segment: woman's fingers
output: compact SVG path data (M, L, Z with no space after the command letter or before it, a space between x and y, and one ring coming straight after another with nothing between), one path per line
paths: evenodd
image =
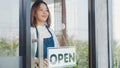
M48 66L48 60L46 59L44 59L44 65L47 66Z
M44 59L43 64L43 68L47 68L48 64L48 59ZM38 59L35 60L36 68L39 67L39 63Z
M35 59L35 64L38 64L39 63L38 59Z
M44 61L46 61L48 64L48 59L45 58Z

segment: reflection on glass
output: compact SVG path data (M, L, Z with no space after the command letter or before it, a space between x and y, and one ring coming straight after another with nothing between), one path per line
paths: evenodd
M120 7L120 1L118 0L112 0L112 8L113 6L112 11L112 17L113 31L113 43L112 41L113 46L112 44L113 50L113 62L114 68L120 68L120 29L119 31L120 27L120 18L119 20L120 16L120 10L119 5Z
M7 2L3 0L0 2L1 7L0 5L1 12L0 10L0 56L17 56L19 55L18 50L19 52L18 48L19 50L19 45L18 47L19 41L18 43L19 39L18 41L19 37L19 0L7 1ZM6 4L8 5L5 5Z

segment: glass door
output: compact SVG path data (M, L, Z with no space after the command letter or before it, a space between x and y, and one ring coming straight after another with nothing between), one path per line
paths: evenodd
M50 27L54 32L56 36L60 46L59 48L70 47L75 47L76 51L76 64L74 65L67 66L63 66L63 68L89 68L89 54L88 50L89 45L88 41L89 43L88 33L89 35L88 31L89 32L88 28L89 24L88 17L89 16L88 13L88 0L42 0L46 2L50 11L51 19L51 27ZM31 6L35 1L37 0L31 0ZM56 58L54 58L53 61L57 62ZM65 59L66 63L67 61L68 56L66 56L67 58ZM63 59L59 57L59 59L60 59L62 60Z
M88 33L89 32L88 29L89 23L88 18L89 14L88 16L88 0L65 0L66 16L66 23L65 21L66 25L66 40L68 45L66 46L75 46L76 48L76 58L77 56L76 61L77 59L76 64L76 66L71 67L74 68L74 67L79 68L89 68L88 61L89 63L88 59L89 61L88 57L89 57L88 53L89 55L88 48L89 50L88 45L89 45L88 40L89 42L88 37L89 36Z

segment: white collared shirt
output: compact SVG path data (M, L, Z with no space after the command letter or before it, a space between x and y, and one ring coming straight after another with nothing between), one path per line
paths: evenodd
M48 31L45 25L43 26L37 26L38 31L40 39L41 38L42 39L46 38L50 38L51 36L51 35ZM52 34L55 46L55 47L59 47L59 44L55 34L51 28L48 28L49 30ZM31 28L31 39L37 39L37 33L36 35L37 31L36 33L36 28L32 27ZM35 49L34 50L36 54L37 44L37 42L33 43L32 42L32 47L33 45Z

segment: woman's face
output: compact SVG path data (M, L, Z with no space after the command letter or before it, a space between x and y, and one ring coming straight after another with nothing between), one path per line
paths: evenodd
M48 9L44 3L41 3L38 8L35 15L37 20L37 21L44 22L46 21L49 15Z

